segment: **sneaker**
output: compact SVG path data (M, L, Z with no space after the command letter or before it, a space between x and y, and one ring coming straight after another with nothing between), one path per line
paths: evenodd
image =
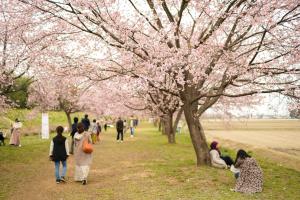
M18 146L21 147L21 144Z
M121 140L121 143L123 143L123 140Z
M84 179L82 182L82 185L86 185L87 183L86 179L85 181Z
M58 178L56 181L56 184L59 184L60 182L60 180Z
M65 177L62 176L60 180L62 182L66 183L66 181Z
M131 138L135 137L133 136L135 135L131 135Z

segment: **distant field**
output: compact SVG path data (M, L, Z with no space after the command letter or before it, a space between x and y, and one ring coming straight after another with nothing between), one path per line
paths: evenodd
M209 140L221 140L226 146L230 147L237 144L236 148L261 149L260 151L267 156L286 164L293 166L293 168L300 170L300 120L266 119L252 119L250 120L234 120L230 121L212 120L203 120L202 122L204 126L205 132ZM270 154L271 151L274 154Z
M300 120L258 120L232 121L226 122L218 120L207 120L203 121L204 128L209 136L214 137L218 137L234 141L241 143L249 144L258 147L266 147L276 149L285 149L289 150L300 151Z
M236 120L238 119L230 120L216 120L210 119L212 120L202 120L202 122L206 130L248 130L246 131L253 130L272 130L270 131L277 130L281 130L298 131L300 134L300 120L298 119L244 119Z

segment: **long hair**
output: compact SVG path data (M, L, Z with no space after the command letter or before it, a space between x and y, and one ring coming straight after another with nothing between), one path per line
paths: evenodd
M84 132L84 126L82 122L80 122L77 127L79 135L80 134Z
M238 149L237 155L235 160L235 164L236 163L238 159L246 159L247 157L250 158L252 157L248 154L247 153L245 150L241 149L239 151Z
M59 126L56 128L57 136L62 137L62 132L63 134L64 128L61 126Z
M78 123L79 120L78 117L74 117L73 121L74 119L74 123Z

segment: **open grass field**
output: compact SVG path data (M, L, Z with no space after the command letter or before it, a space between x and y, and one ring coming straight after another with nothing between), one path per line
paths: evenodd
M178 199L182 200L215 199L292 199L300 199L300 172L283 166L278 163L266 158L257 150L250 153L259 161L264 172L264 191L258 194L248 195L231 192L230 188L234 188L235 180L230 171L208 167L196 168L194 154L188 134L177 135L177 144L169 145L165 136L161 135L151 124L143 123L137 130L136 138L129 138L127 132L124 143L116 143L115 138L115 131L111 129L103 134L100 143L96 144L88 185L84 186L73 181L74 164L72 155L68 161L68 183L56 185L54 175L54 164L48 160L49 140L41 140L36 136L22 137L22 148L0 147L0 199L10 199L14 200L23 199L67 199L77 200L93 199L142 200L161 200ZM234 157L235 152L230 149L222 149L223 153L228 154Z

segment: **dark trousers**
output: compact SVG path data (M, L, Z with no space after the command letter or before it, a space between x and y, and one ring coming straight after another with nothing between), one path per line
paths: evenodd
M222 160L223 159L227 165L228 166L230 166L234 163L232 159L230 158L232 157L226 156L220 156Z
M117 140L119 140L121 136L121 140L122 142L123 140L123 130L117 130Z

